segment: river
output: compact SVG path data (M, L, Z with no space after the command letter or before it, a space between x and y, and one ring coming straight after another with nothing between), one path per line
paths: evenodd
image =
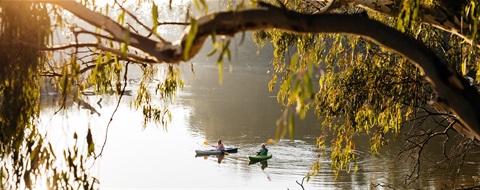
M320 121L311 116L304 120L297 122L294 139L286 138L266 145L273 157L266 162L249 165L248 157L260 149L260 145L275 137L277 128L275 123L282 113L282 108L276 101L275 92L269 92L267 86L270 76L268 69L252 68L254 71L237 70L235 66L232 72L225 73L223 83L219 85L217 72L213 64L198 65L195 75L185 74L185 88L179 92L175 102L169 107L174 117L166 128L160 125L150 124L143 130L141 112L132 110L128 104L135 96L124 96L108 130L108 139L102 157L95 163L93 172L100 180L100 189L302 189L299 184L317 158L318 151L315 147L316 138L320 133ZM358 137L356 154L359 168L357 172L340 172L337 179L329 167L330 163L329 158L319 158L322 164L320 173L308 182L303 182L304 189L386 189L390 186L402 189L403 180L413 167L396 158L401 147L400 143L394 142L382 149L380 157L370 154L367 137ZM51 128L50 136L66 135L71 128L91 128L97 140L96 150L100 150L111 114L115 111L116 100L103 96L85 96L84 99L94 105L101 115L93 114L86 110L74 108L56 115L52 114L56 109L46 109L41 117L42 123L47 123L51 126L63 126L63 128ZM421 189L441 189L447 181L449 173L442 171L429 172L429 169L422 169L421 178L406 188ZM472 155L468 157L457 182L467 186L478 185L474 178L479 175L479 156ZM214 145L221 138L227 147L239 147L239 152L220 157L216 156L196 157L195 150L208 148L204 144ZM441 157L441 142L430 147L434 150L425 153L426 161L422 163L425 168L433 162L430 158ZM56 138L55 144L61 144L69 138ZM100 98L104 99L100 105L95 104ZM135 89L134 85L129 87Z
M247 38L246 42L238 40L231 43L233 57L231 65L226 63L222 84L219 84L218 74L215 63L216 58L196 57L194 62L195 74L190 72L189 63L182 63L183 76L186 84L183 90L179 91L175 101L169 108L174 118L165 129L162 125L149 124L143 129L141 111L134 111L127 105L135 96L135 85L128 86L133 90L133 96L124 96L110 124L110 118L116 109L116 99L106 96L85 96L84 100L93 106L100 114L91 114L89 110L73 108L54 114L60 107L54 103L59 100L47 96L40 118L40 125L48 132L49 138L56 148L61 148L63 144L71 143L72 131L76 131L80 137L84 137L86 129L90 128L96 140L96 152L99 153L103 140L108 137L102 155L92 167L93 174L100 179L100 189L301 189L302 180L317 159L322 164L320 172L308 182L303 182L304 189L389 189L393 187L397 189L443 189L446 184L451 184L449 171L443 170L431 171L429 166L435 164L443 155L441 142L432 142L424 152L420 178L408 187L403 187L405 176L409 174L414 167L401 159L396 159L403 143L394 141L381 149L380 155L374 156L369 151L369 142L366 136L356 136L358 172L340 172L337 177L331 170L329 157L316 158L319 151L315 147L316 139L320 134L320 121L312 114L304 120L297 119L296 128L293 138L284 138L266 145L273 157L266 162L249 164L248 156L253 154L260 149L260 145L275 137L277 129L276 121L281 115L283 110L276 99L276 92L268 92L268 83L271 78L271 71L268 66L272 50L267 47L260 55L256 56L257 47ZM456 181L457 186L469 186L480 185L478 181L480 174L480 157L477 152L469 154ZM212 156L205 156L196 157L195 150L208 148L205 144L213 145L221 138L227 147L238 147L240 151L222 157ZM198 55L205 55L212 49L207 44ZM139 78L142 73L131 71L129 78L134 79ZM101 103L97 104L101 97Z

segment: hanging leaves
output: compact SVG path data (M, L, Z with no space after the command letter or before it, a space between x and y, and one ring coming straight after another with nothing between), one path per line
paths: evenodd
M191 18L190 21L190 28L189 32L187 36L187 39L184 45L183 54L185 60L188 60L188 57L190 57L190 53L193 43L195 39L195 37L198 31L198 25L195 19Z
M152 1L152 7L151 12L153 25L152 28L153 35L157 37L157 38L161 38L160 37L157 32L158 24L158 19L159 15L158 10L158 6L154 3Z
M89 127L86 138L87 141L88 151L87 155L89 156L93 154L95 151L95 144L93 140L91 129Z

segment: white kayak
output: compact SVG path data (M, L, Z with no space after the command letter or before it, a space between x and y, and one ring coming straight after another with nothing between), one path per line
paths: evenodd
M225 152L232 153L238 152L238 148L225 148L225 150L218 150L214 149L206 150L195 150L196 154L199 155L211 155L220 154L224 154Z

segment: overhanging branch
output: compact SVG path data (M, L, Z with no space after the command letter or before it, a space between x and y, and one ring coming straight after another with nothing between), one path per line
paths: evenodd
M332 14L310 15L302 14L270 6L264 8L252 9L233 12L223 12L198 18L198 30L192 50L189 55L191 57L197 53L205 40L210 34L215 33L218 35L230 35L248 30L281 29L288 31L300 33L341 33L352 34L362 36L407 58L412 62L424 73L427 80L435 90L442 103L452 109L464 126L475 134L475 139L480 140L480 95L475 87L471 86L467 80L459 74L451 69L436 56L433 52L420 42L404 34L377 21L365 17L354 15L340 15ZM187 40L186 34L181 44L185 44ZM177 54L177 59L183 59L182 54Z
M136 34L129 34L132 39L130 45L139 49L155 57L159 62L176 63L188 60L198 53L207 37L214 33L218 35L231 35L249 30L262 30L275 28L298 33L342 33L362 36L407 58L419 68L424 73L427 80L436 91L442 103L452 109L464 126L475 135L475 139L480 140L480 96L476 89L463 77L451 69L436 56L433 52L418 41L404 34L377 21L357 15L338 15L330 14L310 15L298 13L261 3L263 7L236 11L215 13L198 18L197 23L198 28L189 55L184 57L183 48L187 41L190 27L187 28L183 38L172 44L158 42ZM85 14L98 14L86 8L72 0L50 1L61 6L90 23L111 33L119 40L123 40L126 30L108 18L91 18Z
M167 46L170 46L170 42L164 41L157 41L130 31L116 22L110 18L104 15L95 12L87 8L74 0L45 0L45 2L52 4L61 6L63 8L72 13L81 19L96 27L104 30L112 35L114 40L118 42L126 43L131 46L141 50L146 53L156 57L158 62L173 62L168 55L159 54L158 48L162 49Z
M445 0L441 0L434 3L422 2L419 8L420 16L419 21L424 24L430 25L437 28L453 34L463 39L468 43L473 46L480 48L480 44L477 39L473 39L472 35L474 32L473 26L475 25L472 19L468 19L468 15L463 15L465 10L473 8L468 8L469 0L459 0L453 1ZM323 0L319 1L313 0L308 0L315 2L322 2L327 5L323 8L324 12L333 11L343 6L358 7L392 17L398 17L402 11L402 7L398 5L398 0Z

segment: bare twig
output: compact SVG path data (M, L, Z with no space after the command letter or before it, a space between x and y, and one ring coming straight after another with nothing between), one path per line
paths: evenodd
M78 43L72 42L68 44L57 45L49 47L44 47L36 46L27 42L21 41L15 41L15 43L19 43L20 44L29 46L39 50L46 51L55 51L73 48L93 47L98 47L98 43L96 42L86 42Z
M373 187L380 187L384 188L387 187L387 188L395 190L395 188L390 185L386 185L378 183L379 184L372 184Z
M182 25L187 26L185 25L190 25L190 23L188 22L158 22L158 25Z
M154 31L149 27L147 26L142 22L133 14L122 6L117 0L115 0L115 4L116 4L124 11L133 19L139 24L146 30L150 33L150 34L146 36L150 36L152 34L156 34L156 31ZM160 35L153 35L156 37L161 41L164 43L167 43L167 41L159 36Z
M296 183L303 189L304 190L306 189L304 187L303 184L306 177L303 177L302 181L300 184L297 179Z
M107 142L109 129L113 120L113 118L119 107L124 93L127 85L129 83L127 83L128 65L131 63L127 63L126 65L126 69L124 75L124 85L120 93L120 95L118 99L117 104L112 114L106 128L105 134L105 138L100 151L98 155L95 155L94 160L94 162L102 155ZM93 163L92 166L94 165Z

